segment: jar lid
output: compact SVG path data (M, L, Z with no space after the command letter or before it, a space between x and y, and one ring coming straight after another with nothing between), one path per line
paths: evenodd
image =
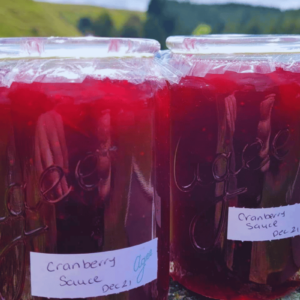
M0 59L13 59L33 57L36 58L94 58L117 57L152 57L156 52L160 50L160 45L157 41L148 39L120 38L102 38L88 37L66 38L51 37L49 38L4 38L0 39Z
M167 39L167 46L173 53L188 54L275 54L296 53L300 53L300 35L245 35L233 34L231 35L213 35L191 36L172 36Z

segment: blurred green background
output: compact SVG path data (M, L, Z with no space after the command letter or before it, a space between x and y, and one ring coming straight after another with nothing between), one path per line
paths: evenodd
M300 34L300 10L289 10L283 11L274 8L262 7L239 4L219 4L206 5L192 4L188 2L180 2L169 0L150 0L147 12L110 9L92 6L47 3L28 0L0 0L0 36L5 37L32 36L74 36L85 35L123 37L144 37L157 39L164 47L166 37L172 35L180 35L218 33L276 34Z

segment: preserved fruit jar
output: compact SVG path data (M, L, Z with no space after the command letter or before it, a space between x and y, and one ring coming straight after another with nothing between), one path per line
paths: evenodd
M216 299L276 299L300 287L300 229L299 225L300 201L300 73L299 36L246 36L238 35L196 37L171 37L166 41L171 53L166 64L180 79L171 85L171 238L170 244L171 277L192 291Z
M112 299L116 300L145 299L167 299L168 285L169 193L161 187L168 184L168 157L163 152L159 157L153 152L165 147L168 132L157 128L167 120L162 118L168 114L168 90L153 57L160 47L158 42L152 40L95 38L44 38L34 39L0 39L0 161L1 167L0 194L0 298L5 300L54 298L65 299Z

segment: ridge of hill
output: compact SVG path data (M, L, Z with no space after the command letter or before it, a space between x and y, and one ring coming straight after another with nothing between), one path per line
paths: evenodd
M83 5L58 4L42 2L38 3L46 10L50 9L54 11L64 20L75 27L76 27L78 22L80 18L87 17L94 20L102 14L104 13L108 13L112 19L114 23L115 28L119 30L129 18L131 16L138 16L143 22L146 18L146 13L135 11L112 9L103 8L103 7Z

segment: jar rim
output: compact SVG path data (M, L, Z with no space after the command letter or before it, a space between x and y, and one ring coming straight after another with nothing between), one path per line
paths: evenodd
M149 39L133 38L116 38L82 37L24 37L22 38L0 38L0 59L37 58L95 58L118 57L153 57L155 53L160 50L160 45L157 41Z
M168 38L166 43L168 48L174 53L183 54L262 54L279 54L300 53L300 35L257 35L235 34L215 34L211 35L191 36L172 36Z

